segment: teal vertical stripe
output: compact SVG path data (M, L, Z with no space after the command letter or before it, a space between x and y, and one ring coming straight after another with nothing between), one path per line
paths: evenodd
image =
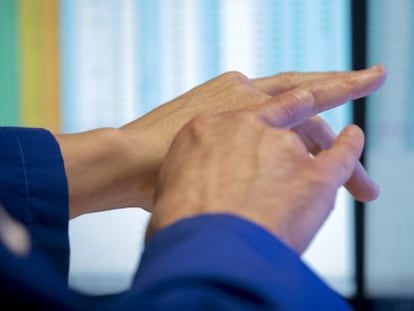
M218 0L200 0L198 10L200 26L201 50L200 60L201 72L201 80L205 81L214 77L220 73L220 1Z
M161 98L161 86L162 82L161 71L162 44L161 39L161 9L160 0L139 0L137 8L138 12L137 19L139 34L137 51L138 55L138 82L139 102L141 106L139 111L145 113L151 110L160 104Z
M14 0L2 0L0 3L0 83L0 126L11 125L18 125L20 121L19 118L19 83L18 50L18 31L17 8L18 2Z

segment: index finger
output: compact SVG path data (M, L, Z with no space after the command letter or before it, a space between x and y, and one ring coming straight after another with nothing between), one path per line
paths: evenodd
M255 108L264 120L272 126L290 128L320 112L324 111L342 104L349 101L366 96L380 87L385 80L386 74L385 69L381 66L377 65L368 70L352 72L348 75L338 76L329 80L315 81L310 82L303 86L298 87L274 97L265 103Z
M252 82L256 89L269 95L275 96L283 92L291 90L300 86L306 83L322 80L328 80L340 77L345 77L351 75L356 71L331 71L329 72L285 72L270 76L252 79ZM368 69L364 69L363 71L370 70Z

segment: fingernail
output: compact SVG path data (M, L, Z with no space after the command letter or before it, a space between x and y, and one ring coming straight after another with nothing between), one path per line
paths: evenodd
M387 74L386 73L386 71L385 67L381 64L377 64L375 65L370 67L370 70L375 71L379 73Z
M362 131L358 126L354 125L349 125L351 126L346 127L347 134L351 136L358 136L362 134L363 136L363 132Z

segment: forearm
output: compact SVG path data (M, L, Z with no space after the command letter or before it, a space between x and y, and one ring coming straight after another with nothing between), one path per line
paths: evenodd
M100 211L130 206L137 206L146 207L152 199L153 186L156 177L155 168L156 164L152 152L143 136L137 131L130 131L111 128L104 128L76 134L59 134L55 136L60 146L63 157L68 182L69 194L69 213L71 218L87 213Z

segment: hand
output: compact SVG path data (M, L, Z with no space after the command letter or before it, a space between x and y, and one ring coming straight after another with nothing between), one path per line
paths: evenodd
M256 223L270 231L299 253L304 251L333 208L337 189L349 179L356 166L363 147L363 133L358 127L352 126L345 129L329 148L312 158L299 136L290 130L273 128L263 121L261 113L240 111L211 116L200 116L195 118L179 132L172 145L161 170L153 214L149 225L147 237L159 230L181 219L205 213L221 213L237 215ZM322 102L317 96L314 102ZM298 113L305 117L307 113Z
M328 126L321 121L310 120L305 123L300 123L321 111L334 107L346 101L367 95L380 86L385 76L384 71L380 66L366 70L351 72L303 73L286 73L275 76L252 80L239 73L233 72L224 74L155 109L144 116L118 129L99 129L83 133L56 135L62 151L69 188L70 218L86 213L131 206L139 206L148 210L152 209L154 191L160 169L174 136L190 119L199 114L212 114L243 109L254 110L263 106L269 109L266 122L274 122L283 127L292 128L306 138L310 152L315 153L327 147L335 139ZM378 190L361 166L358 166L354 174L347 184L348 189L358 200L369 200L377 196ZM313 97L319 94L326 96L326 101L312 103ZM309 112L306 116L294 114L303 110ZM339 86L344 86L340 94L335 90Z
M314 155L331 145L335 136L328 126L319 117L303 122L309 117L350 100L368 95L383 83L385 76L384 68L377 66L367 70L344 72L306 73L283 73L279 75L252 80L237 72L230 72L222 75L155 109L141 118L124 126L122 130L127 131L131 137L143 137L136 145L147 155L145 175L141 174L136 180L145 180L135 188L137 195L135 203L151 211L153 203L153 193L156 183L159 170L165 156L173 138L182 126L195 116L201 114L211 114L242 109L247 109L253 111L264 105L267 110L267 121L286 128L292 128L299 133L306 143L309 151ZM354 173L345 186L357 200L366 201L376 198L378 194L378 188L365 171L359 163ZM315 97L324 95L324 101L316 102Z

